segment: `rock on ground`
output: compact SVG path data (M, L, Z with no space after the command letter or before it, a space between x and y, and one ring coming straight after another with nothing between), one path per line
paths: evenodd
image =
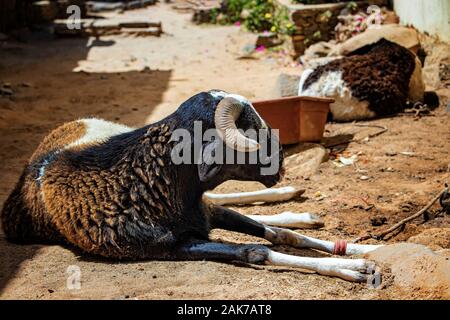
M284 163L287 173L306 178L308 178L316 173L321 163L327 160L328 156L326 149L322 146L318 144L304 143L291 148L287 150L287 154L292 154L285 158L285 162Z
M450 44L440 41L432 37L424 35L420 35L420 41L422 46L427 54L425 61L425 65L423 69L423 78L428 90L436 90L440 88L450 88L450 81L447 79L442 79L447 77L449 77L445 75L445 67L450 65Z
M294 96L298 96L298 89L300 77L300 75L293 75L281 73L277 78L274 90L273 95L274 98Z
M345 56L352 52L365 46L376 42L383 38L403 46L411 50L416 53L421 44L417 31L411 28L406 27L394 24L380 25L379 28L369 29L343 42L338 44L333 41L316 43L308 48L300 59L305 66L309 68L314 68L340 57Z
M425 245L429 247L434 250L446 249L450 249L450 228L430 228L432 229L427 229L423 231L423 232L408 239L408 242L413 243Z
M369 29L362 33L336 46L332 53L330 55L342 56L354 51L362 47L376 42L383 38L396 43L409 49L415 52L420 46L420 42L418 37L418 33L414 29L394 24L382 25L377 28Z
M437 254L428 248L422 245L409 243L397 243L399 244L387 245L367 254L367 258L374 261L380 265L389 267L393 277L393 285L397 287L402 291L407 292L415 298L438 299L450 299L450 262L447 257Z
M301 61L305 66L310 67L314 65L314 61L320 61L330 55L330 52L337 52L338 44L333 40L327 42L323 41L316 43L310 46L306 49L304 54L300 58Z

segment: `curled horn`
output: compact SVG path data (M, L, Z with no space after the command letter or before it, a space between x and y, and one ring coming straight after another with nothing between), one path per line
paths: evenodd
M224 140L227 146L235 150L242 152L250 152L258 150L260 146L258 142L243 135L237 128L235 122L239 117L244 107L237 99L230 97L224 97L216 107L215 116L215 125L222 140Z

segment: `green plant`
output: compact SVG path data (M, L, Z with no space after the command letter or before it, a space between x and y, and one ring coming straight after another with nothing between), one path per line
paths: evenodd
M242 11L250 0L227 0L229 1L224 1L223 12L227 17L228 18L230 23L233 23L241 20L241 15Z
M328 10L319 15L319 18L320 22L325 23L329 21L333 14L332 13L330 10Z
M249 31L256 32L269 31L280 34L291 34L295 31L295 27L289 20L287 10L278 8L274 5L273 0L227 0L222 3L222 8L220 13L213 12L211 15L211 23L223 23L227 24L231 23L242 22Z
M317 31L312 35L313 39L317 40L321 39L322 35L320 30Z
M356 2L352 1L348 3L347 8L348 9L353 12L357 11L358 10L358 6Z
M210 15L211 23L218 23L218 19L217 19L220 13L220 10L218 9L212 9Z
M270 0L252 0L243 8L248 11L248 15L245 19L244 24L248 30L255 32L270 30L274 24L274 14L275 8Z
M322 1L312 0L292 0L293 3L309 4L316 4L321 3L324 1L320 2Z
M330 3L334 3L345 2L348 0L292 0L293 3L308 4L317 4Z

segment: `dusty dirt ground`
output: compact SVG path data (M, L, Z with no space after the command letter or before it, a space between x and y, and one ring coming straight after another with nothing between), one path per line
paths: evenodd
M88 116L94 116L134 126L140 126L169 114L183 101L199 91L217 88L239 93L252 99L269 97L279 72L299 73L301 68L289 65L283 57L265 54L259 59L237 59L242 49L254 37L233 26L195 26L190 23L190 15L176 12L166 5L160 4L146 9L127 12L123 17L147 17L155 21L162 21L165 34L160 37L131 38L118 35L93 39L51 39L44 36L31 35L27 42L6 42L0 48L0 82L9 82L15 94L10 98L0 97L0 207L11 191L26 161L40 141L51 129L66 121ZM113 263L85 256L70 247L34 245L22 246L10 244L0 234L0 298L5 299L169 299L180 298L203 299L364 299L447 298L445 290L435 291L408 290L388 281L379 289L289 268L257 267L213 262L159 262ZM445 110L450 94L448 89L441 89L441 105L432 115L418 119L405 115L365 122L388 127L388 132L367 141L353 142L344 148L331 150L349 155L358 154L357 166L338 167L330 160L322 163L317 174L304 178L301 172L291 172L280 185L297 185L307 190L301 199L279 204L237 207L243 213L271 214L283 211L315 212L325 220L325 227L319 230L301 230L305 234L332 240L342 238L350 240L369 231L381 230L420 209L441 189L450 176L450 136L449 115ZM412 239L448 256L450 217L441 216L429 221L417 219L387 242L394 243ZM336 141L352 135L358 140L379 129L358 127L348 124L327 124L325 142ZM258 239L230 232L214 231L212 237L232 242L266 243ZM80 290L67 290L67 270L71 264L80 267L82 285ZM263 187L255 183L228 182L217 189L223 192L253 190ZM312 250L299 250L286 247L275 247L274 249L299 255L325 256ZM372 227L370 219L376 216L385 217L387 225ZM360 180L361 175L369 176L369 180ZM439 208L435 205L431 212Z

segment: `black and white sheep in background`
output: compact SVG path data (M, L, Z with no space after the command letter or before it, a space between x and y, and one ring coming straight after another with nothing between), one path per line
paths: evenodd
M369 119L377 117L392 115L402 111L407 107L408 103L412 105L418 102L426 102L433 108L439 104L437 96L433 93L425 92L425 85L422 78L422 66L419 58L406 48L383 38L374 44L368 45L350 53L346 56L306 70L302 73L297 87L298 91L289 95L333 97L335 101L330 107L333 121L348 121Z
M267 128L264 122L245 98L216 90L197 94L186 101L171 115L156 123L137 129L97 119L84 119L64 124L49 134L38 147L27 164L16 186L5 203L1 215L3 230L10 241L20 243L66 243L77 247L87 253L122 260L153 259L182 260L212 259L292 266L316 271L321 274L340 277L352 281L365 281L373 267L372 263L363 259L319 258L301 257L279 253L261 245L228 244L211 242L208 237L211 229L218 228L239 232L263 238L275 244L284 244L299 248L312 248L335 254L359 254L373 250L379 246L337 243L311 238L289 230L265 225L231 210L202 200L203 193L230 179L259 181L267 187L273 186L281 179L283 155L281 147L268 157L280 162L279 170L271 175L261 175L262 161L255 164L173 164L171 152L175 142L171 139L173 130L183 128L193 134L194 121L202 121L202 131L209 129L217 130L224 137L227 148L248 156L257 149L258 142L232 129L239 128L245 130ZM267 139L279 139L269 133ZM204 147L214 142L202 142Z

